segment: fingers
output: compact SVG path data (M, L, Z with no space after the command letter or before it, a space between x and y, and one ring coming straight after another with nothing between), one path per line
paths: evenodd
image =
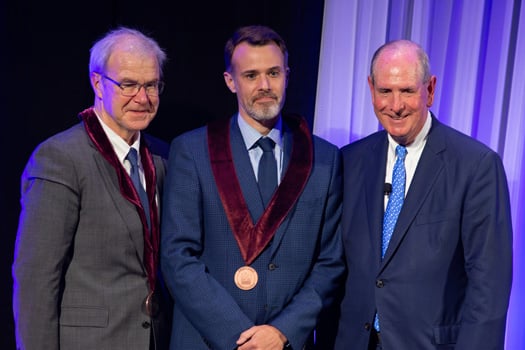
M287 338L276 328L269 325L253 326L241 334L237 342L239 350L282 350Z

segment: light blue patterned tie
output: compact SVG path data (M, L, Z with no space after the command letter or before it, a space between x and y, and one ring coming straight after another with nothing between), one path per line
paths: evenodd
M389 198L383 221L382 246L382 259L384 256L387 249L401 209L402 208L405 194L406 174L404 161L407 153L406 147L399 145L396 148L397 159L394 165L392 179L392 192ZM378 332L379 330L379 322L377 314L374 321L374 326Z
M393 168L392 183L392 192L390 196L384 216L383 223L382 250L382 257L384 257L387 249L401 209L402 208L405 194L406 172L404 162L407 152L406 147L399 145L396 148L397 159Z
M126 158L131 163L130 176L134 186L137 191L143 207L147 221L148 228L150 226L150 219L149 204L146 192L140 181L139 172L138 160L138 156L137 152L134 148L130 148L130 150Z

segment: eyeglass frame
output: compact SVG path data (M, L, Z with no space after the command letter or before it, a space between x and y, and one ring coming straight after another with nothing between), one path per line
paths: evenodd
M109 81L115 85L120 88L122 95L128 97L135 97L140 91L143 87L146 95L151 96L158 96L164 91L165 83L161 80L154 81L141 84L132 81L126 82L119 82L115 80L104 74L97 72L101 77ZM125 94L124 91L126 88L130 88L133 86L136 90L136 92L132 94ZM148 88L156 88L153 94L148 92ZM128 85L127 87L122 85Z

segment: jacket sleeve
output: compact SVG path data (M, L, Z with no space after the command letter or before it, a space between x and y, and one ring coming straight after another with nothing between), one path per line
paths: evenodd
M21 179L21 208L12 269L14 282L13 289L13 306L15 321L17 347L21 349L59 349L59 306L64 267L67 263L68 255L78 220L79 200L76 190L73 163L61 149L60 145L49 142L39 147L29 160Z
M468 286L466 292L461 327L457 342L456 349L502 349L504 343L506 318L512 279L512 232L508 189L504 169L500 159L494 152L488 152L480 158L479 168L475 170L471 185L468 191L463 212L461 236L464 248L465 266L468 278Z
M204 212L202 203L204 200L203 187L214 185L200 179L201 174L197 172L194 158L196 151L201 156L200 150L195 150L195 145L184 142L185 136L180 136L172 142L164 191L161 243L161 267L168 287L174 298L176 305L181 309L185 316L212 349L234 349L238 338L241 332L253 326L253 322L244 314L234 299L222 285L209 273L206 265L200 257L204 248L203 240L205 215L212 215Z

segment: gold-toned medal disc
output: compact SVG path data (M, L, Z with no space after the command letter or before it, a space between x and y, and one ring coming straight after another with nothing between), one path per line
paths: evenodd
M256 285L258 281L258 275L255 269L249 266L241 266L236 272L234 276L234 280L237 287L242 290L249 290L253 289Z

